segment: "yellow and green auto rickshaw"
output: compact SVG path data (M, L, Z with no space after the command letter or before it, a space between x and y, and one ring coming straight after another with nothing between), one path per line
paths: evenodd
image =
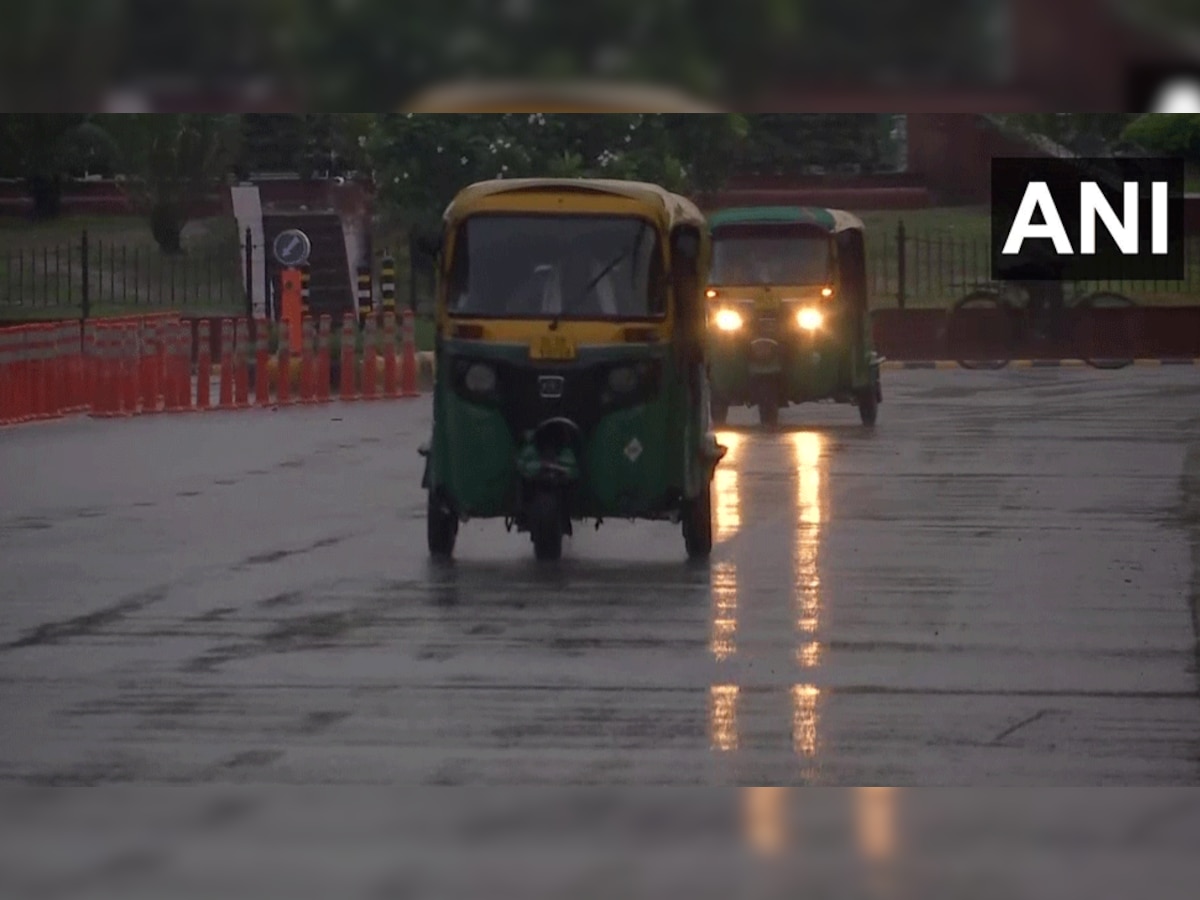
M714 255L708 287L712 416L717 425L725 422L730 406L757 406L762 425L776 426L781 406L826 400L857 405L862 423L873 426L882 397L878 357L874 351L867 302L864 226L858 218L844 211L805 207L749 207L723 209L709 215Z
M723 451L711 428L707 375L705 295L711 251L704 215L688 199L645 183L582 179L507 179L477 183L462 190L445 211L440 235L423 241L423 252L436 256L439 274L432 440L420 450L426 458L423 486L428 492L428 547L435 558L452 555L460 522L472 518L503 518L507 528L530 533L537 559L557 559L575 521L611 518L670 520L681 524L688 557L707 557L712 545L710 484Z

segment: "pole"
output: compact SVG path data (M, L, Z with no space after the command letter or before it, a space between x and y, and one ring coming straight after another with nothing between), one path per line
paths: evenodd
M253 318L253 297L254 293L253 280L253 241L251 229L247 227L245 231L244 247L245 261L246 309L248 318Z

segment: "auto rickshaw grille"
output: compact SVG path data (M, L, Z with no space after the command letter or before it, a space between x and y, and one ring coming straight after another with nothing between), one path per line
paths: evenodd
M491 405L500 409L516 440L521 441L526 432L551 417L564 417L574 422L587 437L605 414L654 399L661 390L662 366L658 360L637 360L624 363L609 362L564 366L534 366L489 360L477 361L492 367L496 374L495 388L485 397L468 390L461 375L476 361L459 358L454 369L452 383L455 393L472 402ZM608 384L610 372L624 365L635 365L641 372L636 388L619 394L613 393ZM548 392L543 387L552 380L555 390Z
M756 334L761 337L776 338L779 332L778 319L774 316L761 316L756 319Z

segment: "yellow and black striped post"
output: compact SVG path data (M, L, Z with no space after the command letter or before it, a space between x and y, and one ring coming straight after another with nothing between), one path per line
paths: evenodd
M370 266L359 265L357 271L357 296L360 321L365 323L371 316L373 312L373 302Z
M310 289L311 273L310 268L306 265L301 268L300 282L301 284L301 292L302 314L306 317L310 312Z
M394 313L396 309L396 266L394 257L389 254L384 256L381 261L380 280L380 291L383 313Z

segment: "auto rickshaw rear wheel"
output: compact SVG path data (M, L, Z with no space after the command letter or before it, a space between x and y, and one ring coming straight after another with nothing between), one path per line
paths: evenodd
M564 531L563 524L563 515L560 496L553 491L540 490L533 496L528 509L528 522L536 559L543 561L553 561L561 558Z
M428 493L427 508L427 536L428 548L431 555L438 558L448 558L453 554L459 523L457 517L446 509L431 489Z
M863 425L868 426L876 425L880 391L874 381L868 387L858 392L857 403L861 421Z
M682 529L688 556L693 559L705 558L710 555L713 543L712 522L711 483L705 485L698 497L685 500L682 505Z

